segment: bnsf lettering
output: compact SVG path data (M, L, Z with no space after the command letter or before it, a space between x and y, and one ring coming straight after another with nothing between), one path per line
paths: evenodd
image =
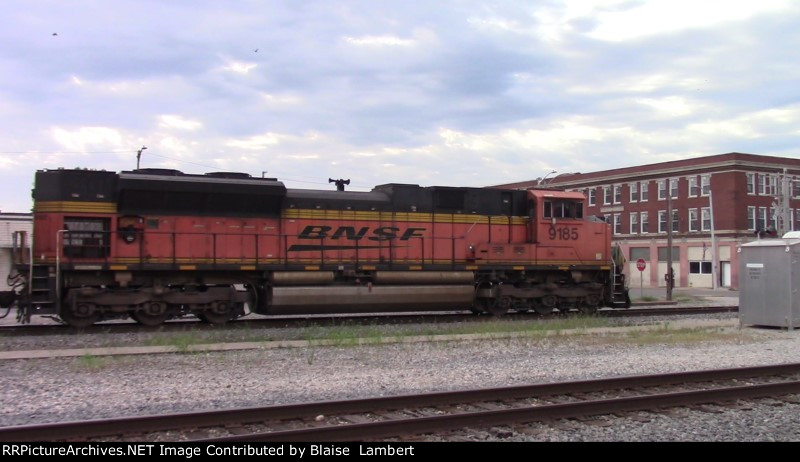
M344 238L348 240L361 240L369 231L369 227L363 227L357 230L353 227L339 227L331 234L330 232L333 228L329 226L321 226L309 225L304 228L298 236L299 239L321 239L325 238L336 239ZM397 238L401 230L395 227L380 227L373 230L370 237L368 239L374 241L384 241ZM399 239L405 241L415 237L424 237L420 232L424 232L426 228L412 228L405 229Z

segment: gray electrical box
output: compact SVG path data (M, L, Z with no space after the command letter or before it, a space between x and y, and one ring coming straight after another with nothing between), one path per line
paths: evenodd
M742 324L781 327L791 329L800 327L800 262L800 239L765 239L741 245L739 258L740 264L739 279L740 285L739 316Z

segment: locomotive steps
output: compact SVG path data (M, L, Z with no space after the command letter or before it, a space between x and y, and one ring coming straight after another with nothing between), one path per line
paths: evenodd
M0 352L0 360L72 357L83 357L193 353L201 353L265 349L331 347L407 343L480 341L485 340L520 339L534 339L576 337L612 341L616 338L634 338L654 334L654 339L669 343L668 336L684 338L686 333L696 333L701 337L694 340L690 334L687 341L717 340L715 335L735 335L739 326L739 319L683 319L646 325L615 327L608 326L598 327L589 327L578 325L571 327L562 325L527 331L505 331L459 334L393 335L348 336L338 337L333 333L327 338L303 340L251 341L214 343L204 343L199 339L194 342L177 341L173 344L164 345L50 349L6 351Z

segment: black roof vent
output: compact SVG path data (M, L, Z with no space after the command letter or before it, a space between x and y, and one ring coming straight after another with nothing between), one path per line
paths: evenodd
M136 169L131 173L142 174L154 175L171 176L178 176L185 175L181 171L173 169L149 168L145 168L143 169Z
M205 176L216 178L237 179L247 179L252 178L250 174L238 172L210 172L205 174Z

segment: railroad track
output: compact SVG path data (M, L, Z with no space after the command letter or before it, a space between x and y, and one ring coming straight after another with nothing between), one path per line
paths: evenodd
M174 320L155 327L146 327L131 321L101 323L80 330L64 324L6 325L0 326L0 336L19 336L56 335L78 332L88 334L101 333L160 332L171 332L203 329L203 330L301 327L318 326L329 326L346 324L383 325L426 323L448 323L481 322L498 319L490 316L478 316L461 312L438 312L434 313L347 315L328 316L324 315L304 316L287 316L243 318L225 325L212 325L192 319ZM635 308L623 310L604 309L597 312L596 316L615 317L623 317L708 314L738 311L738 306L672 306L670 307ZM562 312L544 316L530 312L528 313L510 313L500 319L550 319L566 316ZM575 312L568 315L579 315Z
M783 397L787 402L800 403L793 395L800 393L800 364L781 365L611 378L605 379L387 397L193 413L0 428L0 441L192 441L210 443L233 442L311 441L371 441L431 433L443 433L466 428L485 428L497 425L520 425L524 423L637 411L655 411L668 407L716 404L735 404L737 400Z

